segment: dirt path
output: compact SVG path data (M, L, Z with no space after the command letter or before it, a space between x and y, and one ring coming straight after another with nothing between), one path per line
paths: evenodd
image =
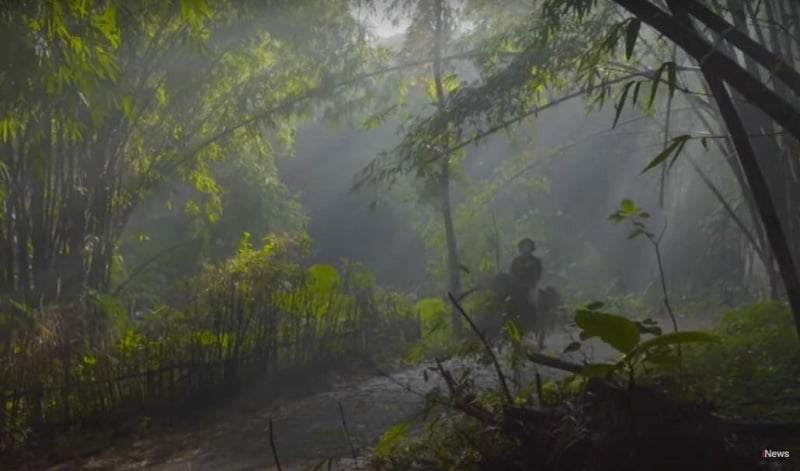
M277 449L284 471L307 469L325 459L336 456L353 456L353 450L367 449L393 424L421 410L425 393L436 387L443 388L443 383L433 374L425 381L423 370L432 365L421 365L386 376L352 378L336 383L332 389L304 398L265 403L261 388L256 387L215 415L211 425L192 430L139 441L110 449L90 459L66 463L49 469L55 471L72 469L95 470L129 470L140 469L174 471L181 470L223 471L276 469L268 439L269 419L272 418ZM571 341L570 334L563 332L549 337L547 353L557 355ZM475 370L476 384L490 388L497 383L492 369L481 367ZM613 352L605 345L595 344L585 350L597 360L613 357ZM447 361L446 366L453 370L476 366L459 361ZM682 323L683 329L703 328L708 322L686 321ZM353 460L345 460L332 469L354 469ZM533 376L534 369L532 365L525 368L520 375L523 380ZM551 377L556 373L543 369Z

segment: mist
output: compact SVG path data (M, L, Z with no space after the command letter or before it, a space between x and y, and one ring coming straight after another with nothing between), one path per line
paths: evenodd
M0 350L0 469L388 469L644 469L662 462L689 469L691 449L708 458L705 469L757 469L770 450L797 451L796 439L774 434L795 419L800 327L800 40L800 9L792 2L698 2L536 0L316 0L285 2L123 2L8 2L0 7ZM665 456L650 444L664 441L658 430L675 431ZM753 417L772 421L762 428L750 426Z

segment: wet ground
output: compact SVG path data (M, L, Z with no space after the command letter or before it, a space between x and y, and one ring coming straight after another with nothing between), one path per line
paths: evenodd
M445 386L436 374L425 375L423 371L433 365L422 364L390 374L358 375L335 381L330 389L303 398L287 397L277 401L265 401L263 392L268 385L254 387L221 410L216 412L201 426L195 426L192 430L176 431L112 448L92 457L61 464L49 471L76 470L196 470L200 471L269 470L277 469L269 441L269 424L271 418L275 445L284 471L308 469L332 457L343 457L341 461L330 469L367 469L351 458L372 447L382 433L394 424L420 411L424 404L424 395L433 388ZM497 380L494 370L462 360L450 360L444 365L454 372L466 367L474 368L475 382L483 387L496 386ZM582 357L560 355L560 351L573 340L567 331L550 336L545 353L578 361ZM607 346L595 343L584 351L599 361L614 354ZM703 328L708 322L686 320L682 324L682 329ZM518 374L522 380L533 377L535 367L529 364ZM553 378L558 372L540 366L539 371L545 376Z

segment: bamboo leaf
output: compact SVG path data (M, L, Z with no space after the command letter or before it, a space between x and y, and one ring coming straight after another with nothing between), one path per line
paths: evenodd
M677 65L673 62L667 62L665 65L667 66L668 80L668 84L669 98L672 99L675 91L677 87Z
M687 140L692 136L689 135L682 135L673 139L668 146L664 149L642 170L641 174L642 174L664 162L674 152L678 154Z
M627 26L626 33L626 59L629 60L631 59L633 53L640 28L642 23L640 18L636 17L636 18L631 19Z
M630 82L625 85L622 92L621 96L616 106L616 110L614 120L612 125L612 129L615 128L618 122L630 89L634 84L634 82Z
M649 100L648 104L648 108L652 108L656 95L659 83L660 83L661 77L666 67L666 64L662 64L659 68L655 73L652 80L651 91Z

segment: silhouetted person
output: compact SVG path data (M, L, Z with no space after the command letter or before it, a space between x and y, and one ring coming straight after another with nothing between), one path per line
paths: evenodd
M538 292L537 286L542 274L542 263L540 259L532 254L536 248L534 241L528 237L520 241L518 245L519 253L512 261L510 269L514 285L512 297L512 302L514 314L520 321L530 326L534 325L537 314Z
M510 269L511 274L516 282L523 286L535 289L537 286L542 274L542 263L540 259L532 254L536 248L534 241L529 238L525 238L518 243L519 254L513 259Z

